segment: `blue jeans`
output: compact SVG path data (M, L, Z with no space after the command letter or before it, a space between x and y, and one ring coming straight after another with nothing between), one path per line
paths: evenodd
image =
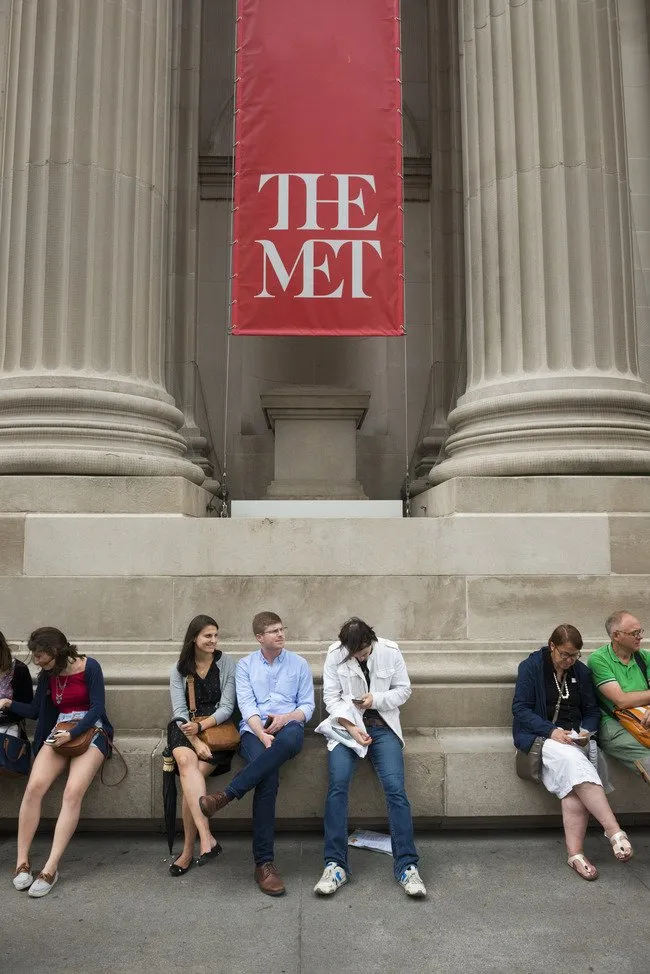
M399 878L406 867L417 864L419 858L415 848L410 804L405 792L404 777L404 766L401 742L395 733L387 727L369 727L368 732L373 740L367 753L384 791L387 805L395 876ZM354 751L341 743L328 752L329 776L329 785L324 814L325 843L324 852L325 863L335 862L349 872L348 860L347 827L349 786L357 764L360 759Z
M298 754L304 743L304 725L297 721L291 721L278 731L270 748L266 748L255 734L246 731L242 735L239 753L247 764L232 780L225 790L229 797L240 799L254 787L253 812L253 855L256 867L274 860L274 837L276 800L279 784L279 767Z

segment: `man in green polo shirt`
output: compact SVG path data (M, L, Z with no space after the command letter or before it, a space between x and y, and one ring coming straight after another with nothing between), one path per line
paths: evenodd
M637 619L627 611L614 612L607 620L605 626L611 642L592 653L587 662L592 673L598 696L601 712L599 743L605 753L615 758L631 770L640 773L650 784L650 750L636 740L612 715L615 708L650 707L650 688L634 655L639 652L645 661L650 675L650 652L640 649L644 631ZM643 723L650 727L650 708Z

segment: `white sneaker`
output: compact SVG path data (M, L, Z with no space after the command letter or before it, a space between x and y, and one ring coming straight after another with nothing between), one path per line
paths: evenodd
M347 883L349 878L347 872L341 866L334 862L330 862L326 866L321 878L314 888L314 893L325 896L331 895L337 891L339 887Z
M28 892L28 896L33 897L43 897L49 893L58 880L58 870L54 876L41 872L31 885Z
M408 896L418 898L424 898L427 894L426 888L415 865L411 865L405 869L400 878L399 881Z
M13 884L16 890L21 891L27 889L32 885L34 877L30 867L28 863L22 863L13 878Z

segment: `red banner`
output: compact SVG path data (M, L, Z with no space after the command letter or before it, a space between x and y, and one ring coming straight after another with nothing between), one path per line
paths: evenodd
M403 333L403 238L402 129L399 38L399 0L238 0L235 176L232 311L234 335L398 335Z

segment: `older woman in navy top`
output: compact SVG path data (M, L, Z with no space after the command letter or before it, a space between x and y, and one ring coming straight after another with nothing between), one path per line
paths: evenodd
M584 857L583 844L590 812L603 827L617 859L625 862L632 857L632 849L626 834L622 832L607 799L601 778L596 766L598 754L595 742L589 739L598 729L600 715L590 671L579 659L583 643L580 632L571 624L561 624L551 635L547 644L520 663L512 707L514 743L517 749L527 753L537 737L543 737L541 781L545 788L560 799L569 865L582 878L589 881L597 879L597 869ZM558 699L559 709L554 719Z
M79 653L60 630L48 626L33 631L27 643L34 663L41 670L32 704L12 703L12 710L21 716L37 720L34 742L35 759L19 812L17 863L13 884L18 891L28 889L30 897L46 896L58 880L58 864L78 824L82 801L89 786L110 752L113 730L105 711L104 677L98 662ZM39 875L34 879L29 857L31 844L40 820L42 799L53 783L67 768L68 777L49 855ZM67 757L57 752L61 746L93 727L98 728L87 751L75 757ZM71 731L57 732L56 736L50 736L58 721L77 720Z

